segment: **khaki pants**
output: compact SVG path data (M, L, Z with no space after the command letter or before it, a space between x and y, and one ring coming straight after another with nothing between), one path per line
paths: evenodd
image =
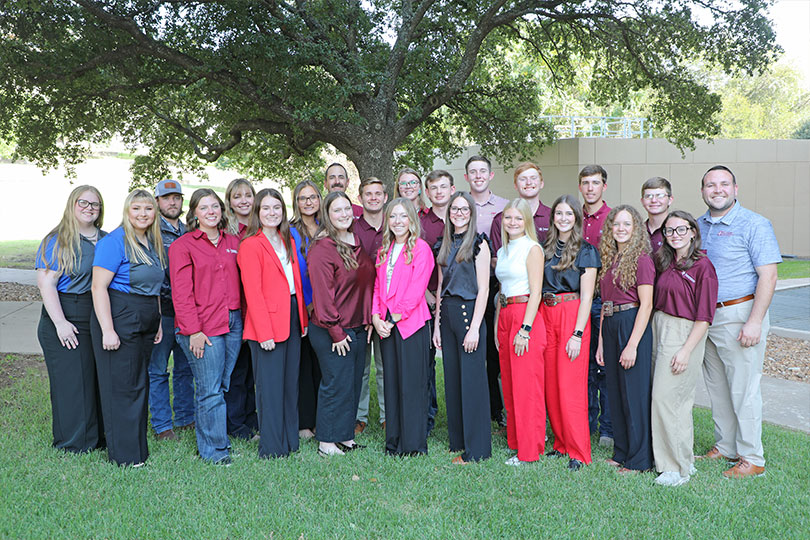
M684 345L694 325L693 321L672 316L658 310L653 317L653 331L654 337L653 362L652 411L651 417L653 450L656 468L659 472L674 471L688 477L694 459L693 450L693 423L692 410L694 402L696 384L700 376L703 363L707 336L703 336L691 354L685 371L679 374L672 374L671 361L678 350Z
M760 343L754 347L742 348L736 338L748 318L753 304L753 300L731 306L718 308L712 325L708 332L704 363L704 374L708 392L711 400L712 414L715 425L715 437L718 450L727 457L739 456L758 466L765 466L764 452L761 439L762 425L762 407L761 380L766 341L770 326L768 312L762 322Z

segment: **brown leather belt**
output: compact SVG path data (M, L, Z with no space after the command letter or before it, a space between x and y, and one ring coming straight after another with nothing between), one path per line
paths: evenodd
M572 292L570 293L561 293L557 294L551 293L544 293L542 299L543 303L547 306L552 307L564 302L579 299L581 295L577 292Z
M527 295L514 296L510 297L506 297L502 294L499 294L499 300L501 307L505 307L506 305L511 304L527 303L529 300L529 296Z
M749 294L749 295L739 298L722 302L718 302L716 307L719 308L730 306L742 303L754 299L754 294Z
M623 304L619 305L615 305L612 301L604 301L602 307L602 316L609 317L616 313L639 307L640 303L636 302Z

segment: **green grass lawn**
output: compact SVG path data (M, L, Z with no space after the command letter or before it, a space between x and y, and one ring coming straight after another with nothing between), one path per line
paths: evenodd
M785 259L782 263L778 265L778 279L810 278L810 260L789 259Z
M0 242L0 267L5 268L34 269L34 265L36 252L41 240L15 240L13 241L6 241Z
M810 436L766 425L763 435L768 461L767 476L735 482L721 478L722 462L697 462L698 474L685 486L664 489L653 484L654 474L621 477L601 461L610 455L603 448L594 449L594 464L574 474L566 471L566 460L546 458L531 466L512 468L502 463L511 455L501 437L494 438L492 460L463 467L450 465L439 368L440 408L436 430L429 440L429 456L402 459L383 456L383 433L375 422L358 440L369 448L332 460L318 457L315 442L303 443L300 451L287 459L258 460L256 443L234 442L241 455L229 469L210 466L196 458L194 434L184 433L180 442L159 442L150 437L151 458L144 469L119 468L108 463L102 450L81 457L52 450L47 376L33 372L0 391L0 537L9 538L535 538L563 537L580 538L806 538L810 527ZM710 413L696 409L696 451L707 451L713 441Z

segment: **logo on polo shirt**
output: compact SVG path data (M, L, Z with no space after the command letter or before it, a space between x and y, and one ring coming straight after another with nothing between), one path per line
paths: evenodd
M716 235L721 236L732 236L735 234L731 231L721 231Z
M696 283L696 280L691 276L684 271L681 271L681 275L685 278L693 283Z

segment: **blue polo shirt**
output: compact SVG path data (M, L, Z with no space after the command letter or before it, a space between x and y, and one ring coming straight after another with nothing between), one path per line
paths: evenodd
M122 227L118 227L97 243L93 265L107 269L115 274L108 288L126 293L132 293L147 296L158 296L163 282L164 270L160 263L159 255L151 245L145 246L145 250L152 264L134 262L128 254L124 240L124 231Z
M702 236L702 244L715 268L719 283L718 302L723 302L754 294L758 281L757 267L782 262L779 247L770 221L756 213L744 208L736 201L734 207L725 215L719 218L713 218L708 211L697 220Z
M56 286L58 293L83 294L90 291L92 282L92 269L96 245L85 237L80 235L80 246L79 263L75 271L70 274L61 273ZM58 271L58 258L56 252L57 234L53 234L45 239L39 247L36 255L35 264L35 269L46 269L54 271ZM108 234L99 230L99 240Z

